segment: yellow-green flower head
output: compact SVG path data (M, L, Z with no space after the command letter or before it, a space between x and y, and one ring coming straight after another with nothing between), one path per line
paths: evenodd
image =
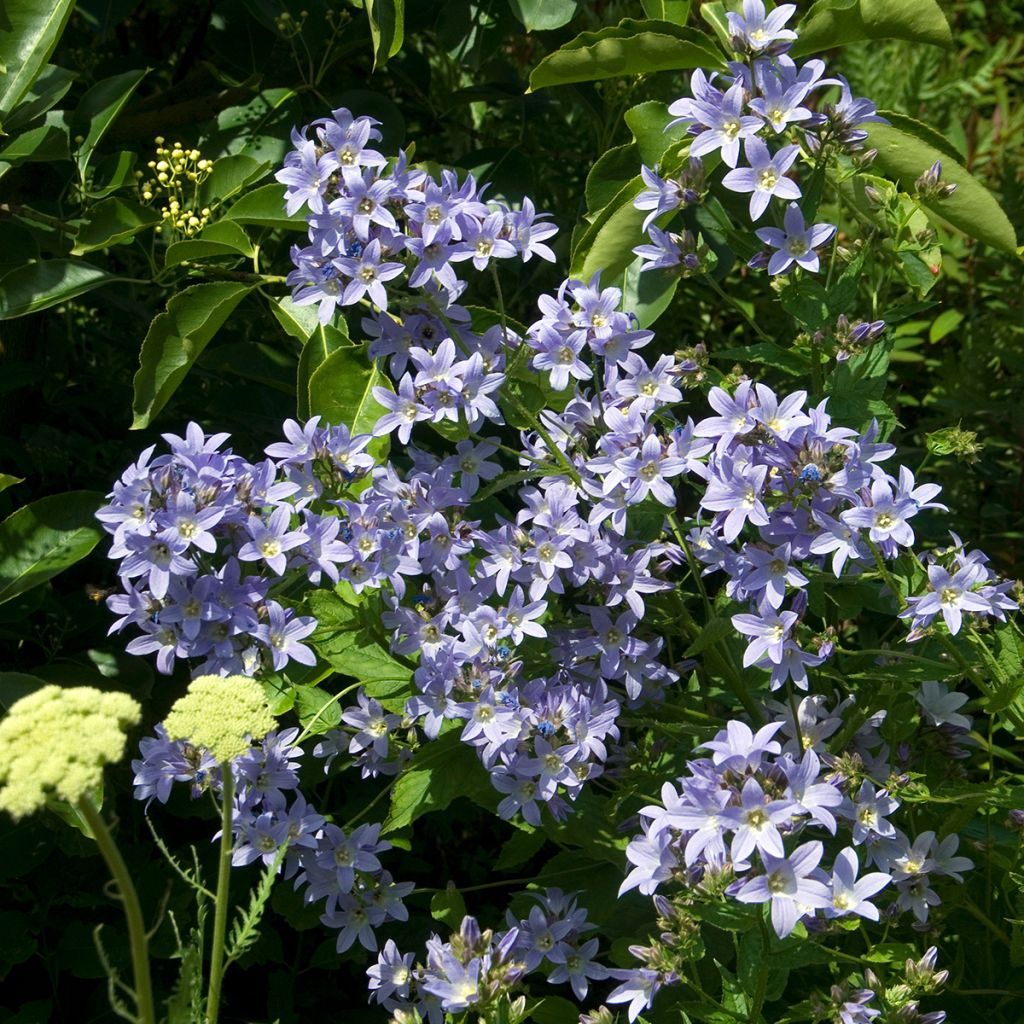
M57 685L47 685L14 703L0 725L0 806L17 819L44 807L49 798L56 797L72 803L101 786L103 766L122 759L125 748L125 731L140 720L141 706L126 694L100 691L92 687L64 688Z
M208 749L218 762L223 763L245 752L253 741L258 741L276 727L276 720L270 712L262 685L251 678L239 675L224 677L208 675L196 678L191 683L185 696L176 701L164 723L169 739L186 740L195 746Z

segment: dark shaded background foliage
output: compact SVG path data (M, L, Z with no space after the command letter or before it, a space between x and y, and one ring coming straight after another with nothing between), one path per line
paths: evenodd
M67 109L97 80L135 68L151 69L105 139L99 157L132 150L143 168L158 134L214 157L240 150L277 163L288 145L288 130L341 105L382 119L389 152L414 140L417 158L474 171L510 199L528 194L561 223L561 252L582 212L585 176L602 152L631 138L620 115L635 102L679 96L683 78L669 74L525 94L527 74L540 58L579 31L640 13L638 2L583 3L571 23L556 31L527 33L506 0L408 0L403 50L376 71L366 14L352 5L266 0L80 0L52 62L75 72ZM105 490L140 449L192 419L232 434L235 448L250 458L277 436L282 419L293 414L297 344L283 332L258 292L243 301L150 429L130 433L132 380L148 323L187 278L210 279L200 270L174 272L159 284L120 284L0 327L0 470L26 479L0 495L0 515L41 496L77 489ZM887 396L898 413L905 462L924 456L924 434L956 422L977 433L984 450L973 465L935 457L926 472L944 486L952 522L1011 576L1019 572L1024 494L1024 322L1019 270L1007 257L957 237L925 307L899 325ZM999 196L1019 236L1024 236L1023 130L1024 12L1012 1L958 0L946 8L958 47L952 51L872 42L844 48L836 66L880 106L908 111L948 135L967 155L967 166ZM88 922L115 919L91 845L55 820L34 819L15 827L0 821L0 1022L91 1022L111 1015ZM114 677L145 697L156 721L178 691L105 635L110 619L99 598L114 579L103 546L57 580L0 607L1 665L70 684ZM275 919L246 965L228 978L226 1020L299 1020L332 1007L348 1019L384 1019L382 1010L365 1010L362 953L336 957L331 939L308 913L304 932ZM464 800L417 834L417 846L390 865L395 875L435 886L456 875L462 887L492 881L500 844L487 815ZM745 320L697 284L685 281L657 328L664 351L704 341L713 354L751 342ZM164 906L155 952L170 955L172 912L185 909L184 894L166 880L138 808L120 792L107 797L122 815L120 826L147 906ZM27 205L62 222L80 208L66 160L48 159L16 166L2 178L2 203ZM0 211L0 273L31 255L64 255L71 244L59 227L46 231L38 251L14 218ZM537 292L557 286L560 270L533 260L505 292L513 313L528 318ZM160 819L174 822L176 844L192 840L207 855L211 821L174 800ZM147 279L149 264L139 245L110 250L107 266L128 278ZM259 266L270 273L287 272L289 238L264 230ZM496 922L508 894L499 889L482 893L473 911ZM114 963L125 959L116 924L102 935ZM426 926L403 933L403 949L415 948L426 937ZM283 891L274 905L295 920L298 909ZM287 12L302 31L290 39L277 20ZM743 282L748 295L770 288L762 276ZM509 878L530 876L529 850ZM781 313L765 330L790 331Z

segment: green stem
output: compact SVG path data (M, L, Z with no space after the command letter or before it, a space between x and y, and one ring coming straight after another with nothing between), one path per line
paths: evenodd
M79 799L76 806L90 827L99 849L117 886L118 896L123 905L128 929L134 980L134 992L139 1024L155 1024L156 1018L154 1008L146 929L137 893L129 871L107 826L90 795L86 794Z
M764 910L759 908L758 922L762 937L763 950L761 962L759 966L755 989L748 1017L748 1024L754 1024L759 1019L765 1000L769 972L771 937L765 922Z
M222 830L220 846L210 970L206 1014L206 1024L217 1024L224 967L225 939L227 926L232 847L233 843L232 819L234 782L230 762L221 764L222 786Z
M20 204L4 202L0 204L0 213L23 218L51 227L71 235L76 234L78 229L69 223L60 219L40 212Z

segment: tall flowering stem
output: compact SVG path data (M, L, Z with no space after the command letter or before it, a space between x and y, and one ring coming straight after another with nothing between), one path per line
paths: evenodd
M230 762L221 765L222 786L221 799L222 816L215 912L206 1016L206 1024L217 1024L224 967L225 940L229 901L229 889L234 837L232 826L232 815L234 791L234 782Z
M77 802L76 807L89 826L99 849L117 886L118 896L123 905L128 929L132 963L137 1017L139 1024L156 1024L148 950L147 933L139 899L129 871L111 833L90 794L84 794Z

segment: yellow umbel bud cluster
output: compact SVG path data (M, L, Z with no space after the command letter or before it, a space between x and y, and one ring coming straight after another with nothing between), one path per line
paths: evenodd
M101 786L103 766L122 759L125 747L125 730L138 723L141 712L140 704L125 694L103 692L92 687L65 688L55 685L47 685L14 703L0 726L0 807L17 819L44 807L49 799L54 797L73 803Z
M139 194L143 202L149 203L162 197L167 203L161 206L162 224L157 226L156 232L175 236L192 237L204 227L211 213L210 207L199 207L199 188L213 170L214 162L203 157L197 148L186 149L179 141L167 146L163 137L157 136L155 158L147 163L153 177L146 178L142 172L136 172L139 182Z
M206 749L222 764L245 752L253 742L257 742L276 727L276 720L270 712L262 685L247 676L223 677L208 675L199 677L192 681L185 696L176 701L164 723L169 739L187 741L196 747Z

